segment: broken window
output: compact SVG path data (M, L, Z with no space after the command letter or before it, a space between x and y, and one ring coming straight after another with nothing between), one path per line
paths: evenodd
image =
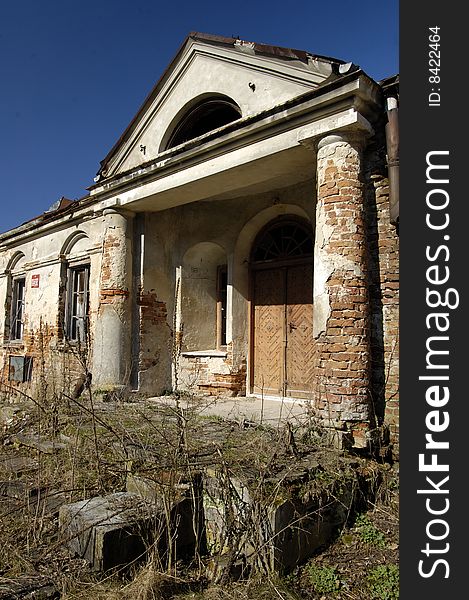
M15 341L23 340L24 324L25 287L25 277L13 279L12 284L11 312L10 325L10 340Z
M30 356L9 356L9 360L8 381L15 381L23 383L26 382L31 381L32 376L32 372L33 358Z
M89 301L89 273L90 269L89 265L80 265L80 266L69 268L67 274L67 298L65 320L65 330L66 338L72 342L86 343L86 339Z

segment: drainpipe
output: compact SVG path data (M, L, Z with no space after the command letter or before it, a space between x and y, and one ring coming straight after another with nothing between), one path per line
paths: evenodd
M389 189L390 219L392 224L397 225L399 221L399 136L398 113L398 103L397 96L391 95L386 97L386 111L388 121L385 127L387 154Z

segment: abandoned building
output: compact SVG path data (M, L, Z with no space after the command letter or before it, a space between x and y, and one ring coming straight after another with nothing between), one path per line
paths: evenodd
M396 442L398 434L398 76L376 83L355 64L308 52L191 32L126 129L103 160L86 196L74 201L62 198L42 215L0 235L0 365L3 384L30 393L46 374L49 386L73 385L83 372L91 375L92 389L158 395L173 390L306 401L323 425L345 432L356 447L364 447L373 430L385 425Z

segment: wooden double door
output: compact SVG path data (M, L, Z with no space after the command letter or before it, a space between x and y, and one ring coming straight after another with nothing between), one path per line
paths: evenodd
M307 262L286 264L269 268L261 268L252 272L252 374L251 381L253 393L266 395L300 398L310 398L313 387L313 304L312 299L313 289L313 271L312 262Z

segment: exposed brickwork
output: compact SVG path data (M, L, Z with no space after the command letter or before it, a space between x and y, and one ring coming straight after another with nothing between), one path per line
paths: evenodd
M124 302L129 296L129 291L126 285L125 258L121 255L126 252L126 233L124 228L112 226L106 229L104 237L102 259L100 273L100 303L105 303ZM121 215L115 215L118 219Z
M100 388L122 392L130 387L133 366L131 353L132 347L132 240L133 236L132 223L133 214L126 211L118 211L114 209L104 209L103 214L103 234L101 262L99 276L99 287L97 298L96 326L93 335L92 369L94 385Z
M141 307L141 318L142 324L155 323L166 323L167 313L166 303L158 300L157 294L154 289L147 291L139 289L137 304Z
M119 274L116 268L116 256L123 248L123 243L125 249L125 231L123 240L122 236L117 234L115 229L107 229L103 245L103 250L100 277L102 288L113 290L114 286L113 284L117 277L119 280Z
M234 396L245 395L246 391L246 362L242 360L240 365L237 365L233 359L232 344L228 344L227 347L226 357L210 356L211 355L199 356L193 356L183 355L180 360L181 378L183 381L183 387L192 391L205 393L211 395L229 395Z
M87 352L85 348L72 347L62 340L61 330L57 327L43 324L36 330L30 329L26 320L22 343L3 347L3 359L1 365L1 381L7 385L31 396L41 403L45 405L55 397L56 399L64 393L70 393L76 381L82 377L87 365ZM9 356L25 356L32 357L33 362L30 382L9 381Z
M398 456L399 424L399 243L398 233L395 226L391 225L389 215L389 190L384 163L384 148L379 152L372 148L369 157L370 172L366 175L369 182L366 193L370 266L370 300L372 315L372 344L371 348L372 366L372 393L378 424L384 424L389 427L394 454Z
M210 395L226 395L239 396L245 395L246 391L246 372L245 370L235 373L231 373L226 375L220 374L213 374L206 383L202 382L198 383L198 390Z
M114 298L119 299L124 299L129 297L129 290L113 289L101 289L100 292L100 303L113 303Z
M317 412L324 421L348 426L354 436L356 446L365 445L364 434L370 418L369 391L369 321L368 288L366 266L366 238L363 203L363 187L361 179L361 160L359 150L346 141L335 138L329 143L319 147L317 172L318 184L317 217L316 227L322 229L316 244L316 271L323 273L322 310L328 307L328 313L323 316L324 322L316 341L317 354L316 371L317 388L315 401Z
M129 303L130 293L126 284L125 259L122 255L126 253L126 242L125 229L122 227L117 227L113 225L109 227L105 230L99 282L100 289L99 294L98 316L102 311L102 307L108 305L112 305L123 318L129 311ZM109 215L112 218L122 218L118 213Z
M164 349L159 345L155 346L155 338L160 340L162 333L167 336L168 332L166 303L159 300L154 289L147 291L139 288L137 300L140 320L139 324L140 346L140 355L138 359L138 368L140 372L144 372L156 366L161 358L161 351ZM167 353L171 352L168 346Z
M100 272L100 303L105 303L126 302L130 295L129 290L130 281L128 275L128 265L129 251L131 244L131 234L127 231L130 227L130 219L127 213L123 214L112 209L108 209L104 211L106 219L103 240L102 253L102 258Z

